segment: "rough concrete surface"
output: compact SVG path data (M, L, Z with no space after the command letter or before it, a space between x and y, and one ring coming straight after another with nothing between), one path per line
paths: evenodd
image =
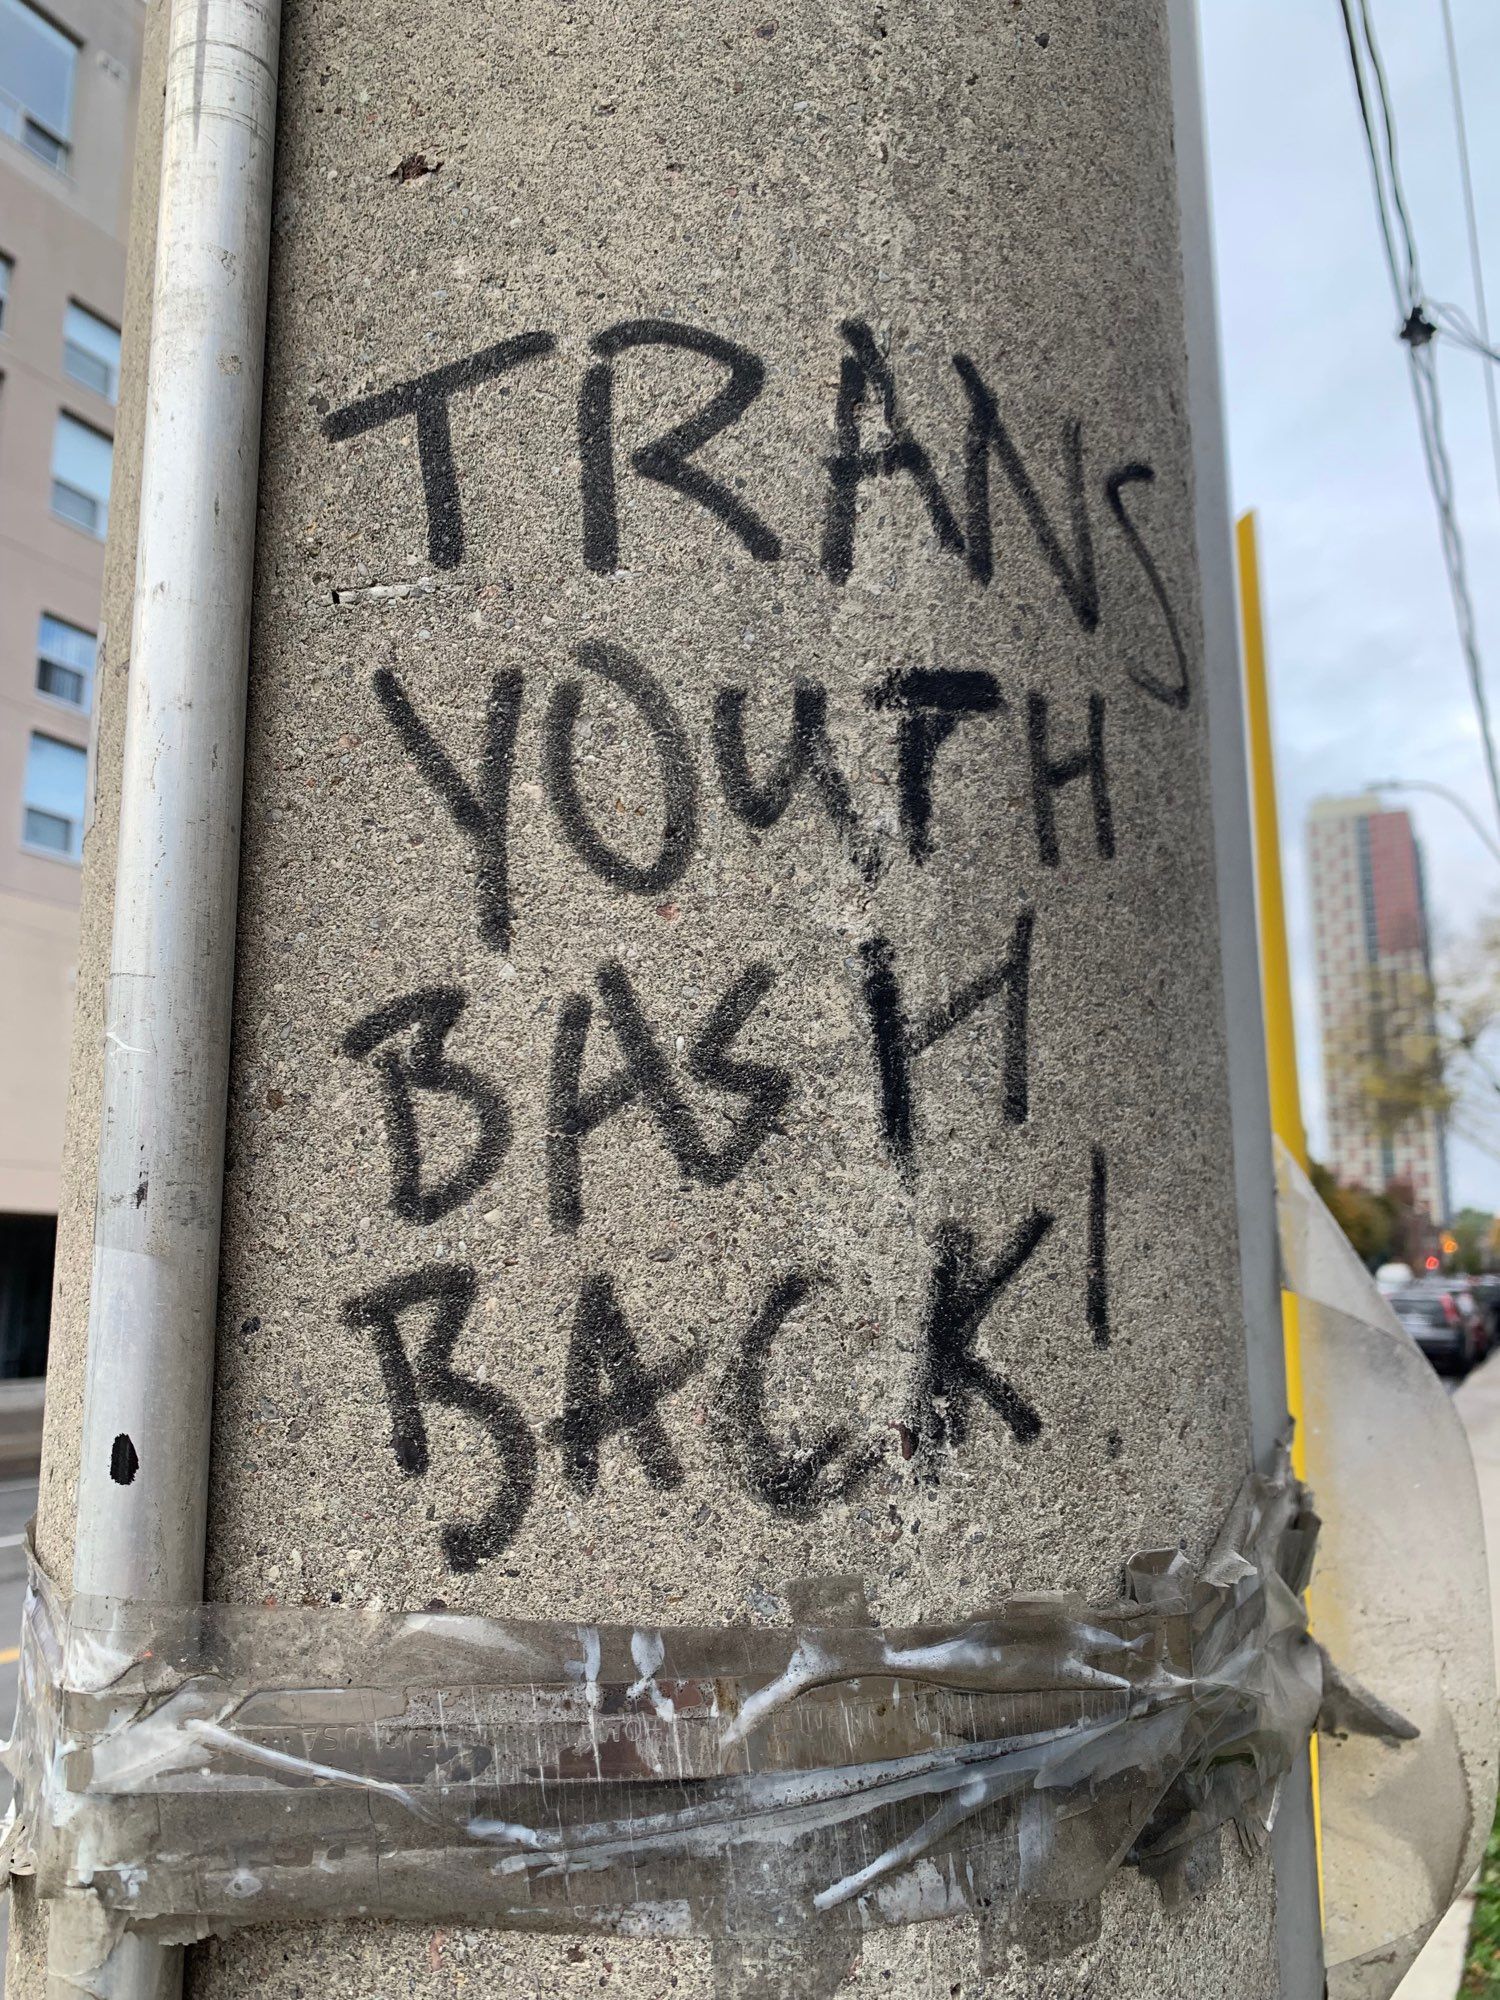
M1447 1912L1396 1990L1393 2000L1455 2000L1461 1989L1474 1911L1473 1892L1466 1892Z
M1463 1421L1473 1455L1490 1569L1490 1607L1495 1626L1496 1656L1500 1663L1500 1360L1492 1359L1466 1379L1454 1394L1454 1406ZM1473 1886L1450 1910L1402 1982L1395 2000L1453 2000L1460 1990L1474 1910Z
M785 1622L799 1581L852 1570L882 1623L960 1617L1019 1587L1109 1593L1137 1547L1207 1543L1249 1460L1195 577L1165 30L1157 0L959 7L730 0L719 6L288 1L285 25L207 1591L229 1598L678 1623ZM1109 1893L1099 1937L1035 1966L960 1921L868 1936L842 1982L897 1994L1270 1996L1275 1986L1269 1871L1234 1858L1205 1902L1172 1919L1134 1878ZM240 1937L193 1953L189 1988L208 1995L706 1992L715 1978L707 1943L610 1943L367 1928ZM65 1562L66 1417L51 1408L45 1546ZM772 781L798 702L806 767L783 800ZM414 381L528 335L546 335L421 391ZM66 1301L61 1364L75 1381L81 1321ZM659 322L705 330L735 348L685 349Z
M1490 1608L1495 1627L1496 1657L1500 1664L1500 1359L1492 1359L1461 1383L1454 1395L1454 1405L1464 1425L1471 1448L1485 1528L1485 1540L1490 1572ZM1460 1990L1474 1908L1472 1886L1449 1911L1402 1982L1394 2000L1453 2000Z

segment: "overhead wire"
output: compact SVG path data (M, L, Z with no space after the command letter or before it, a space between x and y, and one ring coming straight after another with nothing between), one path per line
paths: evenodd
M1423 294L1415 234L1401 176L1392 98L1368 0L1339 0L1372 179L1383 247L1406 349L1426 473L1438 516L1440 540L1460 646L1478 723L1493 809L1500 825L1500 765L1489 708L1451 465L1446 445L1434 346L1440 331L1489 359L1494 356L1485 313L1476 331L1455 308L1435 306Z
M1488 332L1483 336L1461 307L1448 303L1430 301L1428 309L1452 342L1473 352L1492 362L1500 363L1500 349L1488 343ZM1494 378L1487 374L1485 379L1488 390L1494 394ZM1497 439L1497 452L1500 452L1500 439ZM1496 469L1500 472L1500 459Z
M1444 43L1453 116L1477 326L1457 306L1437 304L1433 311L1448 337L1491 364L1500 364L1500 352L1492 342L1457 42L1451 0L1440 0ZM1482 368L1491 452L1498 500L1500 496L1500 388L1493 365ZM1500 1074L1483 1052L1478 1035L1464 1044L1471 1075L1476 1074L1491 1108L1500 1089ZM1476 1143L1499 1159L1500 1149L1490 1128Z
M1420 282L1414 230L1404 194L1400 173L1393 105L1388 79L1375 33L1369 0L1359 0L1362 30L1380 107L1391 199L1402 234L1411 304L1420 302Z
M1356 95L1364 131L1375 194L1377 211L1393 293L1400 308L1403 304L1403 289L1392 231L1387 196L1382 173L1381 157L1365 80L1358 33L1351 0L1340 0Z
M1477 339L1466 343L1490 362L1500 362L1500 357L1491 340L1472 171L1451 0L1440 0L1450 91L1453 108L1468 247L1477 318ZM1497 499L1500 499L1500 388L1490 367L1483 371L1492 456L1496 479Z

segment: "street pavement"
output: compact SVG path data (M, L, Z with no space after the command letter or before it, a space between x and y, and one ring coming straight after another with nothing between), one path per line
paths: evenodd
M1497 1662L1500 1658L1500 1354L1499 1350L1456 1389L1453 1401L1467 1432L1474 1461L1484 1522L1490 1575L1491 1614L1495 1622ZM1460 1989L1472 1912L1472 1897L1466 1894L1446 1917L1398 1989L1395 2000L1454 2000Z

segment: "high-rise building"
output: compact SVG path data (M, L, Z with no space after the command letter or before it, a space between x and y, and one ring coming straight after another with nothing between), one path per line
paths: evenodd
M0 1376L39 1373L44 1358L77 942L79 883L104 536L108 513L136 99L145 11L141 0L0 0Z
M1381 1192L1393 1182L1409 1183L1418 1212L1437 1222L1450 1212L1444 1124L1434 1091L1436 1046L1429 938L1421 856L1407 811L1387 809L1377 795L1315 801L1308 828L1311 893L1328 1129L1327 1164L1342 1182Z

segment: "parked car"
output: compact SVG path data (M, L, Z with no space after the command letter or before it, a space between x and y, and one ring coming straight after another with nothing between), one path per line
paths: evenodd
M1410 1284L1390 1300L1399 1321L1439 1372L1462 1376L1483 1359L1490 1346L1488 1323L1470 1290L1447 1281Z
M1487 1273L1476 1276L1470 1281L1488 1337L1488 1347L1493 1348L1500 1339L1500 1275Z
M1474 1279L1464 1276L1448 1280L1448 1289L1462 1312L1473 1317L1478 1327L1478 1349L1474 1364L1487 1358L1494 1344L1494 1325L1493 1316Z

